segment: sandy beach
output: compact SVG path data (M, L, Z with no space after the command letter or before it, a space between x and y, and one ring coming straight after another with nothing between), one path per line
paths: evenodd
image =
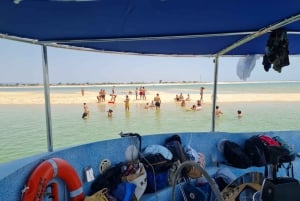
M247 93L241 94L217 94L217 103L228 102L291 102L300 101L300 93L271 93L267 94ZM44 104L44 94L39 92L0 92L0 104ZM93 92L86 91L83 97L80 92L71 94L57 93L50 93L51 104L81 104L84 102L91 104L93 103L97 103L97 93ZM157 91L147 91L146 96L147 99L145 100L136 100L135 94L129 95L130 100L130 104L146 104L147 102L151 102L156 95ZM176 94L171 93L159 92L162 103L171 103L175 101L174 99ZM126 93L117 95L115 103L118 104L123 104L125 99ZM200 98L200 94L190 94L190 99L189 103L196 102ZM204 103L211 103L212 101L211 94L204 94ZM106 95L106 101L98 104L107 104L110 99L110 95Z

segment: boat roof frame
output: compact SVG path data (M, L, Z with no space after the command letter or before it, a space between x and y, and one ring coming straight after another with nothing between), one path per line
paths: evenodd
M166 40L182 38L205 37L219 36L234 35L246 35L245 37L237 41L218 52L212 55L191 55L194 56L200 56L204 57L207 56L211 57L215 57L214 64L215 62L214 81L213 96L212 119L212 127L211 132L215 132L215 115L216 98L218 79L218 67L219 63L218 60L220 56L233 56L231 55L225 55L225 54L249 41L254 39L271 31L282 27L286 25L300 20L300 13L290 17L276 23L260 29L256 31L246 32L224 33L202 34L195 35L167 36L149 37L117 38L95 39L63 40L49 41L41 41L37 40L6 35L7 34L0 34L0 38L39 45L43 46L42 47L43 63L43 78L44 84L45 106L46 113L47 135L47 143L48 151L53 152L52 122L51 117L49 81L48 66L47 51L47 47L53 47L84 51L101 52L109 52L107 51L102 51L89 48L80 47L65 45L67 44L77 42L75 43L86 42L106 42L119 40L120 41L153 40ZM293 32L293 34L300 34L299 32ZM124 54L131 54L127 52L128 53L117 52ZM178 55L169 55L175 57ZM187 55L179 55L182 56L189 56ZM136 53L131 53L138 55L140 55ZM115 51L110 53L116 53ZM141 54L144 55L149 55L147 54Z

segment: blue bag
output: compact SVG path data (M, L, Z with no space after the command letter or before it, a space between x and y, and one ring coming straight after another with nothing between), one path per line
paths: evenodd
M209 192L207 191L206 193L205 188L198 187L194 185L189 182L188 182L182 185L183 195L184 197L185 195L186 200L191 201L207 201L209 196Z
M157 172L155 174L151 171L147 171L147 184L146 193L152 193L162 189L168 186L168 169L167 171Z

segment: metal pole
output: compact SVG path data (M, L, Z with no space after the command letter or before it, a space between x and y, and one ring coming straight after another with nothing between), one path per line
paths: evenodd
M219 57L217 55L214 60L215 65L214 80L213 97L212 115L212 132L215 132L215 116L216 118L215 113L216 104L217 94L217 89L218 73L218 61Z
M215 55L219 56L224 55L230 51L252 40L273 30L280 28L296 21L300 20L300 14L298 14L289 18L284 19L284 20L269 26L270 27L263 28L245 37L231 45L222 50Z
M47 52L47 48L44 44L42 47L42 53L43 71L44 90L45 107L46 117L47 135L47 140L48 152L52 152L53 150L52 130L51 111L50 105L49 80L48 67Z

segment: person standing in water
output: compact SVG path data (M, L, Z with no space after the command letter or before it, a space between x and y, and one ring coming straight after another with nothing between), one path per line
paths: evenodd
M137 87L136 88L135 90L136 100L138 100L138 97L139 91Z
M160 109L161 101L161 100L158 93L157 93L155 97L154 98L154 99L156 110Z
M200 87L200 97L201 105L203 102L203 93L205 88L204 87Z
M129 100L130 100L127 94L126 97L124 101L125 103L125 110L128 111L129 111Z
M86 103L83 103L84 108L83 106L84 111L82 115L83 120L84 119L87 119L89 116L89 111L88 107Z

